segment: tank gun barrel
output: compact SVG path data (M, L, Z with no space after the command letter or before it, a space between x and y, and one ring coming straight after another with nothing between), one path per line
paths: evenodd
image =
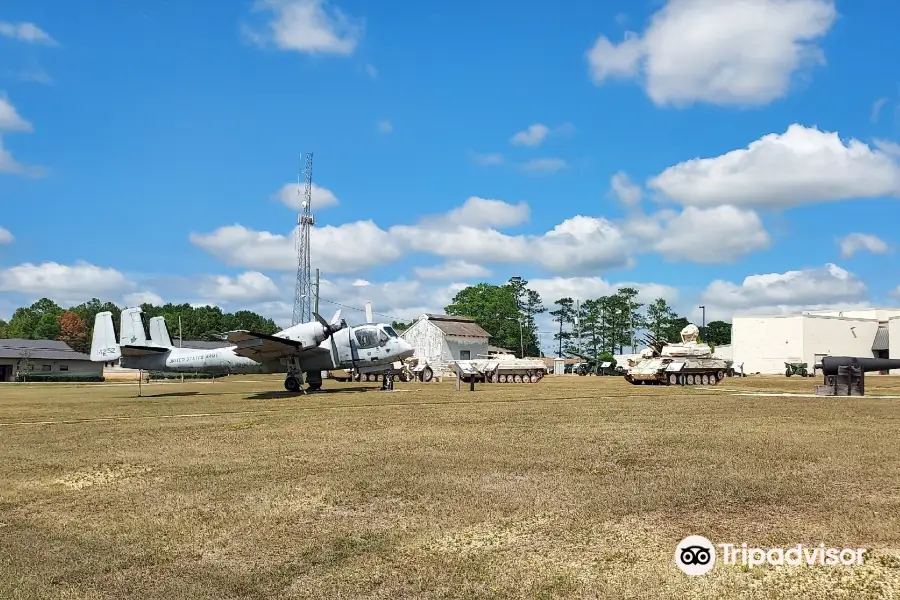
M827 356L822 359L821 363L814 364L816 369L821 369L824 375L837 375L839 366L859 366L863 372L873 372L900 369L900 359L867 358L853 357L839 357Z

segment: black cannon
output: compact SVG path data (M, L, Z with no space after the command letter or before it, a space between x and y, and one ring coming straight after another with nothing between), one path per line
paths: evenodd
M853 357L839 357L825 356L814 368L822 370L824 377L824 385L816 386L816 394L824 396L865 396L865 373L869 372L888 371L894 369L900 369L900 359L867 358Z

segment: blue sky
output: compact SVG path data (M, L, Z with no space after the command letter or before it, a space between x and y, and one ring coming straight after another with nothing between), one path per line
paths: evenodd
M900 278L896 251L900 173L900 83L892 60L900 51L895 29L900 7L887 2L814 0L575 2L558 11L523 1L512 11L494 3L388 3L289 1L201 1L165 7L152 2L105 3L101 10L61 1L37 0L0 8L0 206L7 243L0 245L0 317L44 294L66 303L98 296L124 302L148 297L255 309L289 320L293 276L290 238L261 240L259 231L289 236L297 214L278 199L279 189L297 179L300 151L315 151L314 182L325 190L317 203L313 263L324 271L323 297L358 307L371 298L377 311L401 317L438 309L465 283L521 276L536 282L548 305L560 294L593 297L620 283L641 283L646 299L662 294L685 313L706 303L708 319L744 312L789 312L816 306L893 305ZM425 279L416 270L446 263L445 276ZM840 239L857 234L842 253ZM562 235L543 235L562 223ZM466 211L447 217L471 198Z

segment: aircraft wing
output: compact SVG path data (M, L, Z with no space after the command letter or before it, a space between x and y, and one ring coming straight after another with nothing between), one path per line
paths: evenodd
M156 355L168 352L170 348L147 346L142 346L122 345L120 347L121 355L125 357L129 356L134 357Z
M258 362L264 363L274 361L289 355L296 355L301 358L320 352L328 352L317 345L312 346L306 345L302 342L265 334L239 330L224 334L227 341L235 345L235 354L246 357Z

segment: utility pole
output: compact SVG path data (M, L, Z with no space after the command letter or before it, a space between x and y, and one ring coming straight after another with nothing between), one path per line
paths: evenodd
M700 330L701 332L701 336L703 337L703 341L707 341L705 339L705 305L702 305L698 307L702 310L702 325Z
M320 269L316 268L315 292L315 307L314 311L317 315L319 311L319 303L320 281Z
M578 353L583 355L582 346L581 330L580 321L580 300L576 300L576 306L574 318L575 323L576 327L576 336L578 348Z

